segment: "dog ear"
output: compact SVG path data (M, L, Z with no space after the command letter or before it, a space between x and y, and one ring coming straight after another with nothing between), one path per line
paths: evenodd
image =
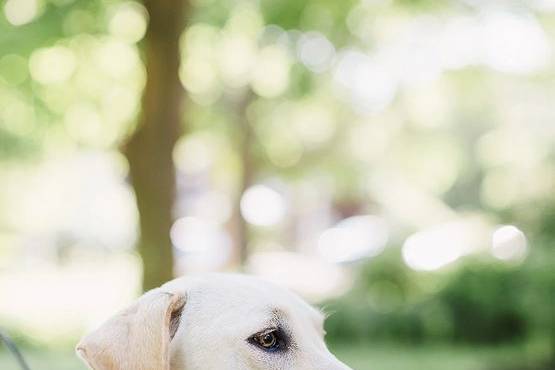
M185 302L185 297L156 289L147 293L131 306L110 319L93 332L82 339L77 346L76 351L92 370L170 370L170 361L169 344L178 328L181 315Z

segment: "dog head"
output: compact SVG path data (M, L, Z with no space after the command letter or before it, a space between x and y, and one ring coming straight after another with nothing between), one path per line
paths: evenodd
M77 351L92 370L241 370L260 369L345 370L349 368L336 359L328 350L324 341L324 315L290 292L255 278L238 275L213 274L200 277L176 279L144 295L130 307L106 322L98 329L84 338L77 347Z

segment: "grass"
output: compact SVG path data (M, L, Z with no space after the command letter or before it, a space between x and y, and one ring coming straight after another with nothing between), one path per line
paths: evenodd
M22 352L31 370L87 370L87 368L75 354L71 351L42 351L34 349L32 350L21 349ZM20 370L17 364L11 354L5 350L0 350L0 369L5 370Z
M527 366L536 361L530 359L530 355L521 347L483 347L423 346L373 345L350 347L343 345L332 350L340 359L356 370L500 370L515 369L515 366Z
M530 357L522 347L488 347L484 348L470 347L432 346L413 347L394 345L359 345L351 346L343 344L339 346L333 346L332 351L343 361L356 370L496 370L513 369L516 364L527 365L526 361ZM22 349L23 353L32 370L86 370L86 368L72 351L50 351L30 350ZM20 370L9 353L1 348L0 353L0 370Z

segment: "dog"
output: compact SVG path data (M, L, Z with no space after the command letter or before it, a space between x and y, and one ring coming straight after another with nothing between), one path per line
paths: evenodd
M306 370L349 370L348 366L341 362L328 350L324 341L324 315L293 293L270 283L250 276L230 274L210 274L194 277L184 277L176 279L146 293L132 305L109 320L81 340L76 349L77 353L92 370Z

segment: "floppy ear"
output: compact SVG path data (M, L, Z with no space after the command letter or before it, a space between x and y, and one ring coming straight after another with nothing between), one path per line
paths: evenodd
M178 328L181 313L185 303L185 297L155 289L145 294L134 304L106 322L93 332L82 339L76 348L77 352L92 370L170 370L170 364L169 344Z

